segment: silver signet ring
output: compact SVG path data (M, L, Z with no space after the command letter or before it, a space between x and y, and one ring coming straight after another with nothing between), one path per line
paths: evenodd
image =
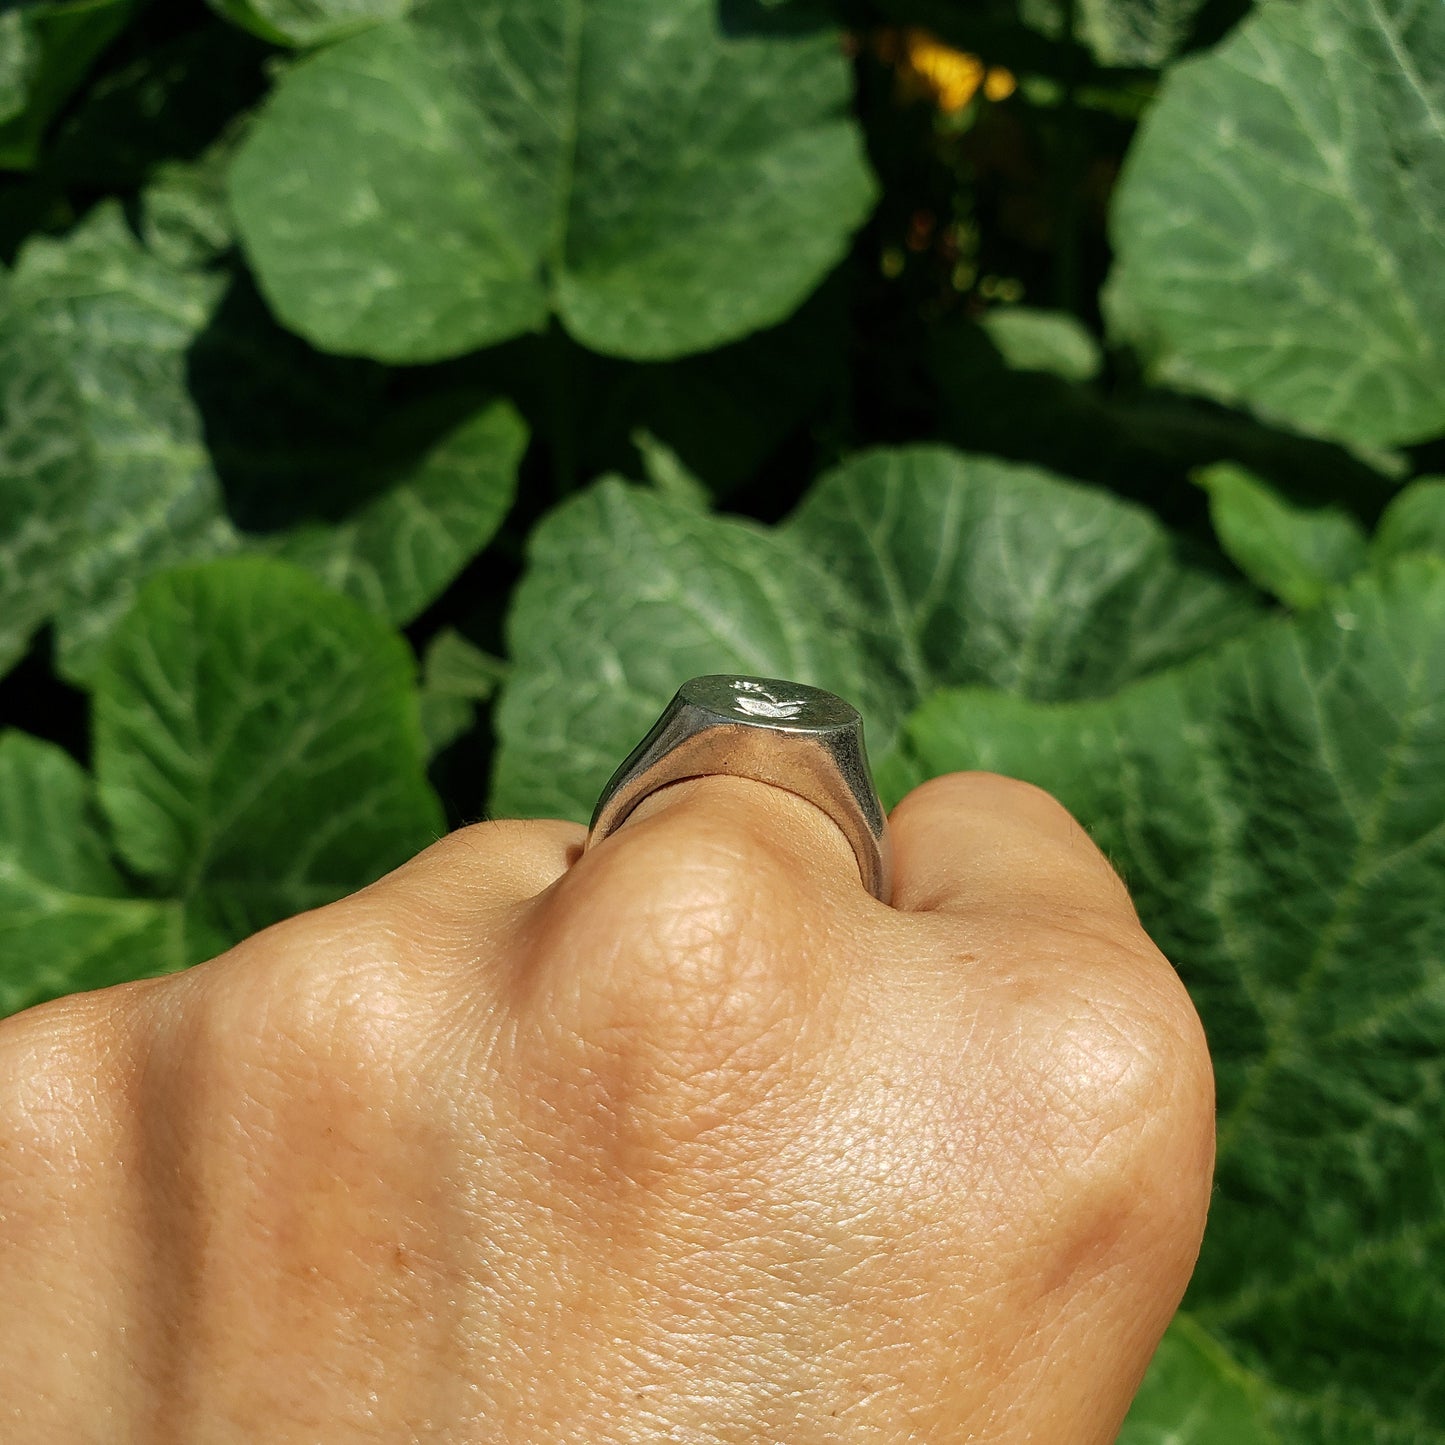
M618 828L645 797L670 783L707 775L732 775L772 784L813 802L837 824L853 848L865 889L886 904L891 900L892 860L887 821L871 777L859 712L846 701L824 690L785 680L731 675L703 675L683 684L651 730L613 774L597 801L585 847L590 849Z

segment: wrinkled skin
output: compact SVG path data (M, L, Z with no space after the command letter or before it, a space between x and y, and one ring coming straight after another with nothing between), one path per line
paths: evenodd
M896 907L867 897L842 834L812 805L770 786L727 777L679 783L653 796L614 837L582 854L583 829L555 821L495 821L460 831L357 895L274 927L187 974L54 1002L0 1025L0 1437L14 1445L358 1441L555 1442L1038 1442L1110 1442L1193 1267L1206 1213L1213 1153L1213 1081L1199 1021L1173 971L1141 930L1122 884L1068 813L1037 789L978 773L926 783L895 809Z

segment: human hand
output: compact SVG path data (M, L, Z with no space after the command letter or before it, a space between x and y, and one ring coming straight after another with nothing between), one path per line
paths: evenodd
M988 774L955 774L924 784L894 810L895 907L871 899L838 828L809 803L765 784L724 776L676 784L648 798L619 832L582 856L583 829L556 821L501 821L461 830L357 895L279 925L186 974L57 1001L0 1025L0 1434L14 1445L288 1441L632 1442L1109 1442L1191 1272L1204 1224L1213 1156L1213 1083L1201 1028L1185 991L1139 925L1121 882L1075 822L1041 791Z

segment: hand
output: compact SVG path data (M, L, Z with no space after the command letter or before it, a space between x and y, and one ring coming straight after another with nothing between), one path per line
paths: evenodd
M186 974L58 1001L0 1025L0 1430L11 1445L356 1441L539 1442L1043 1442L1110 1442L1193 1267L1206 1213L1213 1154L1212 1076L1199 1021L1173 971L1142 931L1121 882L1072 818L1043 792L987 774L955 774L924 784L895 809L896 907L868 897L842 834L812 805L771 786L723 776L676 784L651 797L616 835L583 856L578 825L504 820L461 830L357 895L279 925Z

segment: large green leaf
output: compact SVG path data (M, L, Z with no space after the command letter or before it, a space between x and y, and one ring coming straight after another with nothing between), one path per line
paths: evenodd
M33 633L51 616L63 592L81 508L88 495L93 459L81 425L82 403L66 371L56 363L45 338L26 325L5 289L0 289L0 518L9 519L0 524L0 674L7 670L24 652Z
M1119 260L1105 299L1115 328L1143 349L1158 379L1238 402L1298 428L1362 445L1391 445L1423 439L1445 428L1445 149L1445 7L1416 0L1303 0L1297 4L1265 4L1213 53L1184 62L1171 71L1126 163L1111 226Z
M0 168L26 168L34 163L46 126L104 49L130 18L138 0L33 0L29 3L11 3L0 9Z
M403 641L380 620L295 567L246 557L173 571L151 581L110 640L96 682L94 719L96 770L101 800L121 859L159 893L186 905L189 962L291 913L329 901L370 881L435 839L443 828L440 809L428 785L413 657Z
M1089 827L1126 876L1149 931L1177 965L1204 1019L1215 1064L1220 1110L1216 1192L1202 1256L1185 1306L1191 1320L1255 1378L1266 1424L1284 1445L1431 1445L1445 1437L1445 1227L1445 911L1445 561L1414 555L1333 595L1327 605L1262 627L1212 655L1139 684L1112 699L1051 707L996 694L947 692L927 701L907 726L907 768L892 767L886 783L893 797L915 777L980 766L1033 780L1057 793Z
M232 195L242 240L268 298L285 323L324 349L397 361L441 359L542 327L554 311L575 338L598 351L637 358L675 356L713 347L787 316L841 255L875 194L856 128L845 116L851 81L836 35L773 17L738 0L503 0L427 0L409 16L328 47L286 73L242 146L232 169Z
M166 971L182 962L181 911L175 903L126 897L125 883L110 861L89 778L60 748L22 733L0 733L0 1017L58 995Z
M407 621L430 604L491 537L511 503L526 430L511 407L467 392L393 404L381 368L323 358L278 330L258 303L249 306L224 272L162 260L134 239L118 206L105 203L61 240L36 240L23 251L13 276L0 348L0 518L0 643L0 668L13 661L37 626L55 616L60 670L72 678L88 678L104 640L146 576L164 566L240 550L280 551L394 621Z
M312 46L344 37L376 23L403 15L410 7L413 0L208 0L214 10L264 39L289 45Z
M606 481L559 506L532 534L529 568L515 594L507 634L514 664L496 719L500 743L491 802L496 812L586 817L603 783L683 680L697 673L733 671L792 678L838 691L860 706L875 755L890 747L901 714L939 685L981 681L1047 699L1098 694L1210 645L1255 616L1246 592L1174 557L1172 538L1142 510L1038 471L930 446L864 454L821 480L792 517L775 529L706 513L691 500Z
M914 700L945 684L983 683L1039 699L1097 696L1206 648L1254 619L1256 606L1244 589L1180 557L1181 543L1143 509L1037 469L922 446L866 453L821 479L783 528L846 583L871 664L902 674Z
M235 548L238 541L222 510L220 495L186 385L186 349L209 319L223 285L222 278L200 273L179 273L148 256L130 234L119 206L107 202L62 240L36 239L21 254L11 283L15 302L31 332L42 337L63 368L54 385L69 385L80 398L77 435L86 445L94 468L83 490L77 482L71 525L57 539L50 566L66 573L57 626L60 669L72 676L85 676L106 633L130 602L139 579L159 566Z

